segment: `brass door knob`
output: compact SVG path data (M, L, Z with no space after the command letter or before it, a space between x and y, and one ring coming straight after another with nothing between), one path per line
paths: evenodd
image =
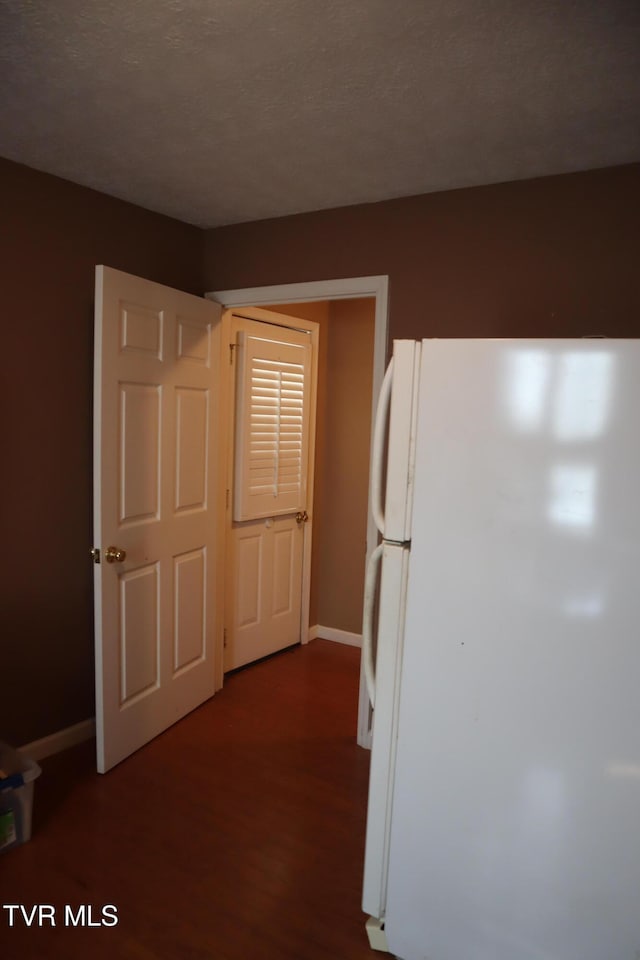
M297 512L295 519L297 523L300 524L308 521L309 517L307 511Z
M104 556L108 563L123 562L126 558L126 550L111 546L106 549Z

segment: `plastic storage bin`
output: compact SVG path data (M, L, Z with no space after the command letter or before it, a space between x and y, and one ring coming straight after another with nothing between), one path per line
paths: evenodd
M31 836L34 787L35 779L42 773L39 765L4 743L0 741L0 852L10 849L29 840Z

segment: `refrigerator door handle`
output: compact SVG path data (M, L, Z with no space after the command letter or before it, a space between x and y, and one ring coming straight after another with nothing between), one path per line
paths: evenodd
M371 507L374 520L380 533L384 536L384 528L385 522L383 502L383 478L385 447L385 435L391 399L393 370L394 361L392 357L385 373L381 387L377 405L372 453L371 472Z
M371 554L366 572L364 596L363 621L363 644L362 651L364 672L367 690L372 708L375 708L375 669L373 647L373 626L378 569L383 554L384 544L379 544Z

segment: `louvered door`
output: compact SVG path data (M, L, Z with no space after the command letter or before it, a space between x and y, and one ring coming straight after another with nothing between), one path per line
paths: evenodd
M296 521L296 515L310 512L307 500L310 424L314 394L312 338L310 333L234 316L233 327L233 352L235 356L234 476L232 486L231 526L226 567L233 573L228 582L225 670L233 669L301 640L302 565L306 523Z
M306 505L306 472L308 437L309 401L308 392L311 352L310 336L287 330L287 342L258 337L240 329L237 338L238 361L236 394L237 405L233 518L237 522L301 511ZM293 337L302 338L302 342L290 342ZM282 329L275 326L275 335Z

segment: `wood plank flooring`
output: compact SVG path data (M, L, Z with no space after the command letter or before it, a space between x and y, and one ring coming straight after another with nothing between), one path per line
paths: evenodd
M88 743L42 763L43 773L35 787L34 836L29 843L0 855L0 903L55 906L57 927L8 926L8 911L0 910L0 956L6 960L114 960L372 960L360 906L369 755L355 744L359 650L318 639L230 676L220 694L102 778L95 773L93 745ZM90 928L63 926L66 905L91 904L95 923L105 904L117 906L118 925Z

